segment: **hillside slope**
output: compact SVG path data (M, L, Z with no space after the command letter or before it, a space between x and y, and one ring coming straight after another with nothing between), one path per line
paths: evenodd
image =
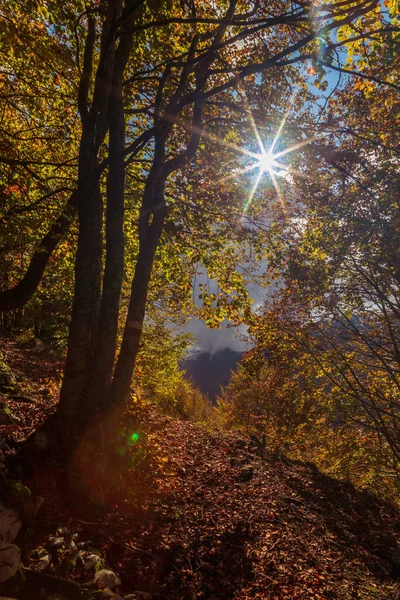
M153 600L218 600L273 599L277 600L400 599L400 517L392 507L372 496L357 491L350 485L325 476L312 465L299 463L260 451L251 441L234 434L207 431L190 423L162 416L150 406L135 406L135 417L142 444L135 450L139 458L147 451L146 459L131 469L125 483L125 500L106 507L93 507L66 490L66 475L55 470L55 476L45 469L29 485L46 499L26 543L26 549L45 542L48 534L60 525L65 525L102 549L109 565L121 575L122 583L121 595L135 589L147 591ZM76 573L69 576L85 584L84 575Z

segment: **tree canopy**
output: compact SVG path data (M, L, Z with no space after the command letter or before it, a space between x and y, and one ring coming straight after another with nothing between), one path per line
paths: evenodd
M318 2L273 1L190 2L130 0L71 2L0 2L2 110L0 153L2 286L0 297L3 324L24 320L68 346L60 403L54 420L63 433L66 453L71 452L95 414L123 404L128 396L145 320L180 321L182 313L198 312L214 327L226 318L252 326L256 318L246 284L255 281L264 285L277 276L286 282L284 291L306 301L311 317L332 309L345 315L371 302L378 307L386 338L393 341L394 327L389 316L397 289L398 252L395 233L398 229L396 178L398 144L393 123L398 117L398 9L395 2L378 0ZM201 306L191 305L193 280L201 267L219 285L217 294L201 289ZM370 333L378 324L364 324Z

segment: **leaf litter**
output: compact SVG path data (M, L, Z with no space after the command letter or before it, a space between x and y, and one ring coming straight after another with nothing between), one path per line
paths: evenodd
M107 563L119 574L126 589L146 590L154 600L217 600L273 599L277 600L400 599L400 518L395 508L371 495L354 489L351 484L335 480L319 472L314 465L302 463L263 451L250 440L237 433L210 431L191 423L160 415L155 408L148 405L135 408L141 434L153 448L152 462L143 462L150 472L134 467L130 470L124 497L107 506L91 503L70 491L65 474L59 467L30 483L35 492L45 496L45 501L25 542L31 547L40 543L63 522L91 545L101 549ZM35 427L37 416L34 412L31 427Z

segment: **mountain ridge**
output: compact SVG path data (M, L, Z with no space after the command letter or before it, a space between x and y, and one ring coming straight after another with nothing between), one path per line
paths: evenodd
M186 359L182 361L181 366L186 372L186 377L192 381L200 390L203 394L208 396L213 403L216 403L216 398L222 387L224 387L229 383L231 371L236 369L238 364L243 356L244 352L234 350L230 348L226 347L213 352L209 352L201 350L196 350Z

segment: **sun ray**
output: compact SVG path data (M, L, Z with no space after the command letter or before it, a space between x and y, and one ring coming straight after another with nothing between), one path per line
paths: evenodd
M248 101L246 92L244 88L242 88L243 90L244 101L248 112L250 123L254 132L256 139L258 143L261 155L265 155L266 153L257 125L256 125L253 113L251 109Z
M271 172L271 179L277 194L279 202L280 202L284 216L287 217L287 211L285 201L283 197L283 195L278 182L273 172Z
M227 176L223 176L214 180L210 181L206 184L202 184L202 189L205 189L209 187L212 187L222 182L225 182L236 178L241 175L249 172L259 167L258 163L254 163L242 169L235 170L232 174Z
M247 212L253 200L263 175L266 174L270 177L285 216L287 216L287 210L282 191L277 178L293 174L306 179L315 180L312 176L303 174L282 163L278 159L300 149L316 140L316 137L308 138L278 152L274 152L275 147L282 133L293 105L292 99L281 121L270 146L265 147L248 101L246 92L243 88L242 92L245 108L260 152L254 152L245 147L241 147L201 128L195 127L191 124L175 118L170 118L174 123L190 133L200 134L201 136L246 158L255 160L251 164L239 169L234 170L230 175L215 179L202 186L206 188L241 176L254 170L259 169L257 176L243 210L243 215Z
M200 127L196 127L191 124L175 118L166 116L164 118L168 119L175 124L181 127L189 133L197 133L204 137L225 147L234 150L236 153L248 156L257 159L260 155L245 148L232 143L225 140L214 134L210 133L206 131Z
M272 153L286 123L289 114L292 108L293 104L293 96L289 103L288 107L283 117L276 133L273 141L270 148L270 152Z
M263 172L261 168L260 170L255 183L251 191L247 201L244 207L243 214L245 214L250 206L251 203L255 193L256 193L259 183L263 174Z
M276 133L273 141L270 148L270 152L273 153L273 151L285 124L287 119L288 113L288 111L286 111L286 113L283 118Z
M321 178L315 175L314 175L303 173L297 170L292 167L288 168L286 168L286 173L290 175L291 174L295 175L299 177L304 180L307 180L316 183L322 188L328 190L330 189L329 185L324 184L321 180Z
M274 155L274 159L279 158L286 155L307 145L311 143L317 139L314 135L312 138L308 138L307 140L304 140L282 151L275 154Z

